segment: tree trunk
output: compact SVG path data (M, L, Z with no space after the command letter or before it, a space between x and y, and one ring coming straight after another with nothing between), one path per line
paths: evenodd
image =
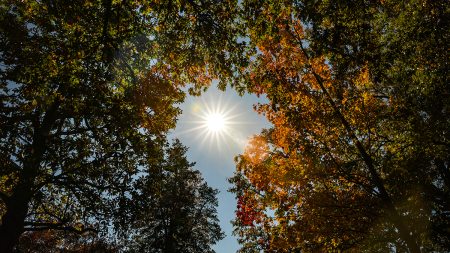
M6 202L6 212L2 217L2 223L0 227L0 253L8 253L12 252L20 237L24 230L25 219L28 213L28 207L33 195L33 190L34 180L37 175L40 162L43 153L43 149L32 150L37 152L32 152L30 156L30 162L25 165L19 177L19 183L13 190L13 192ZM32 145L35 147L44 147L37 145Z
M383 181L374 165L374 161L355 134L350 124L342 113L325 86L321 77L310 67L311 72L318 83L332 109L336 114L349 135L367 167L374 186L379 190L380 196L379 196L393 219L391 221L398 230L400 239L404 241L410 253L421 253L420 247L414 239L411 231L405 223L403 218L398 212L389 194L386 189ZM311 67L310 58L301 43L300 48Z
M163 253L176 253L176 249L175 244L176 242L174 237L173 236L173 230L172 225L170 225L168 234L166 235L164 249Z
M2 224L0 227L0 252L4 253L8 253L13 252L13 248L17 243L20 237L23 232L24 224L25 219L28 212L28 204L31 198L30 189L18 189L15 194L13 194L9 200L7 205L6 212L2 218Z
M18 185L14 188L11 195L6 202L6 212L2 217L2 223L0 227L0 253L8 253L12 252L20 237L24 230L25 219L28 213L28 206L32 199L35 189L35 179L38 175L43 155L46 149L49 134L56 119L56 114L60 104L60 100L57 98L46 112L44 118L40 123L34 124L34 130L33 139L28 159L24 160L23 168L18 177L19 181Z

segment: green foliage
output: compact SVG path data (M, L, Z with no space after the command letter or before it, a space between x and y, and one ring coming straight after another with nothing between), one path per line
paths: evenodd
M239 51L241 46L235 41L239 33L234 23L235 1L225 1L219 4L214 1L74 1L7 1L0 3L0 117L1 121L0 139L0 214L2 218L0 229L0 251L9 252L23 231L62 230L80 233L93 230L106 233L111 224L119 228L128 221L133 211L127 209L136 176L147 172L141 167L158 154L165 142L165 132L174 126L179 110L175 105L183 100L184 94L180 88L189 83L193 93L197 93L208 86L213 78L220 78L224 83L235 75L234 62L242 62Z
M148 175L140 178L137 182L138 192L134 199L138 205L139 212L131 226L132 235L128 247L128 251L139 252L214 252L210 246L224 237L218 223L218 219L216 215L217 200L216 196L218 192L207 185L203 180L199 171L192 169L194 164L187 161L185 155L187 149L177 140L171 146L165 148L165 158L152 161L148 168Z

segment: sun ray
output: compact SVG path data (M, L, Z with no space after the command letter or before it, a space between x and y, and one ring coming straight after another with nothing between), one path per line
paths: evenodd
M182 118L184 127L178 130L177 135L188 135L197 140L197 146L207 147L207 151L231 152L241 149L244 145L242 140L246 137L240 136L241 128L252 123L245 120L245 113L240 110L241 104L229 101L223 97L221 93L217 93L212 96L201 97L196 101L190 104L188 108L183 110L184 117Z

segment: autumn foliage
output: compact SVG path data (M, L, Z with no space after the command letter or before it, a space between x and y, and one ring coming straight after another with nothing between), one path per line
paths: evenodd
M167 139L167 132L175 126L180 110L177 105L183 101L187 92L198 95L217 79L221 88L228 86L263 97L267 102L255 106L273 125L251 138L245 151L236 158L236 173L230 180L237 199L236 218L233 222L242 252L450 252L450 91L448 79L449 3L443 0L371 1L204 0L152 1L79 0L63 1L3 0L0 5L0 252L25 251L39 247L70 252L99 251L159 252L212 252L211 245L223 237L216 215L217 192L206 184L185 157L186 148L177 141L171 146Z
M249 91L267 97L269 103L257 105L258 112L265 115L274 126L251 140L246 152L237 158L237 172L230 181L236 186L231 190L238 196L235 227L242 245L241 252L305 252L346 251L387 252L394 249L398 252L418 252L449 249L448 231L441 229L449 224L448 208L449 186L449 133L448 129L449 89L445 79L445 42L448 32L438 33L445 10L444 2L408 1L404 4L393 1L369 2L325 1L314 2L304 1L243 1L244 11L242 17L249 33L250 45L247 52L253 59L246 70L245 80ZM434 36L435 40L427 40L428 36Z

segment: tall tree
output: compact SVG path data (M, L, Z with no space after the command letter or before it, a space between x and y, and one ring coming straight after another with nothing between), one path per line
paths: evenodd
M237 173L232 179L238 199L238 207L235 225L243 246L242 252L261 250L272 252L347 250L378 252L395 251L399 252L444 251L450 249L449 231L442 228L449 226L450 167L450 132L447 70L448 56L447 46L449 5L444 1L243 1L244 10L242 16L249 34L250 44L248 54L252 60L245 77L248 89L252 92L266 95L270 103L257 107L275 126L254 138L246 152L238 158Z
M135 175L141 173L142 165L164 145L165 132L175 125L175 118L179 111L173 104L182 101L184 94L179 87L189 82L194 93L206 87L213 78L220 78L223 82L236 73L232 63L239 60L239 53L230 53L241 48L235 39L238 34L234 25L235 1L123 1L101 0L71 1L7 1L0 2L0 125L0 216L0 252L11 252L19 237L24 231L59 230L77 232L107 230L102 228L125 223L129 212L117 212L129 202Z
M198 170L193 169L194 163L187 162L186 155L187 148L182 145L177 139L172 145L166 143L159 151L154 153L145 165L145 171L135 180L132 194L127 204L128 208L119 208L119 212L133 210L134 217L113 241L106 237L100 237L97 233L91 232L81 235L66 231L47 230L43 231L31 231L23 233L16 248L16 252L78 252L83 253L96 252L214 252L210 247L224 236L218 223L217 212L217 191L208 186L201 176Z
M194 164L187 161L185 153L187 149L177 140L165 149L165 158L155 161L149 161L148 175L139 179L137 183L138 194L135 198L140 211L135 221L132 225L133 231L128 249L132 252L162 252L166 253L185 252L196 252L200 253L215 252L210 248L214 243L223 238L223 234L218 223L216 208L218 203L216 196L218 192L207 185L202 178L199 171L193 169Z

